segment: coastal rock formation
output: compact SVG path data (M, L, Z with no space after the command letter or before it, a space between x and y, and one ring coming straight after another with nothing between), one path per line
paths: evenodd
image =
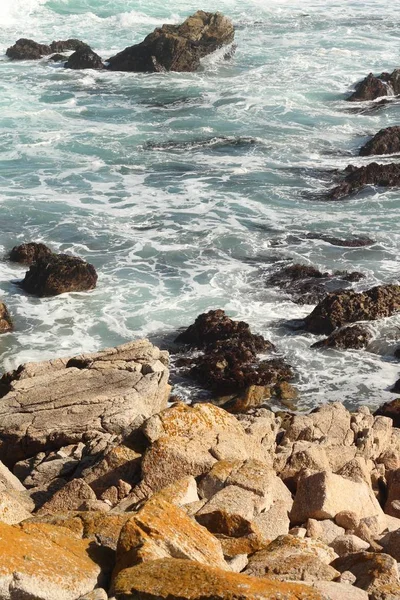
M328 194L328 199L333 200L339 200L363 188L368 185L384 187L396 187L400 186L400 163L380 164L374 162L365 166L357 167L350 165L343 172L344 178L339 185L332 189Z
M375 411L374 415L379 416L379 415L387 417L392 419L394 427L400 428L400 398L385 403L381 406Z
M382 129L360 149L359 155L362 156L393 154L400 152L400 126L394 126Z
M372 334L367 328L360 325L356 325L352 326L345 326L330 334L328 338L315 343L310 347L315 348L353 349L363 349L368 345L372 338Z
M363 80L356 85L355 91L346 101L355 102L374 100L382 96L391 96L400 94L400 70L396 69L390 74L385 72L377 77L371 73Z
M311 333L320 334L331 334L334 330L347 324L359 321L369 321L391 316L400 310L400 285L384 285L377 286L366 291L358 293L353 291L341 291L328 294L305 319L305 329Z
M86 44L76 39L71 39L60 41L53 41L50 45L40 44L31 39L21 38L12 46L7 49L6 54L9 58L16 60L37 60L47 55L54 53L59 53L67 51L76 50L81 46Z
M51 450L106 434L120 434L127 435L139 427L145 419L165 408L170 390L168 383L167 353L160 351L144 339L94 354L78 356L72 359L60 359L36 364L30 363L18 368L15 372L4 375L1 381L3 393L0 405L0 460L12 465L41 451Z
M32 242L24 243L18 246L13 247L9 255L10 261L31 266L30 265L41 259L46 259L50 257L54 254L52 250L42 243Z
M56 41L51 42L50 47L51 51L55 53L62 53L70 51L77 51L81 47L86 47L87 45L79 39L70 39L66 40L62 40Z
M0 334L8 332L13 330L13 324L8 310L5 304L1 302L0 303Z
M127 48L108 60L108 69L118 71L151 72L174 71L196 71L200 64L201 58L232 42L234 38L234 28L231 20L218 13L209 13L202 11L197 11L194 15L190 16L181 25L164 25L147 36L143 42Z
M331 244L335 246L344 247L362 247L372 245L376 242L374 240L366 236L353 237L345 239L332 236L327 234L315 233L308 233L306 237L308 238L306 239L321 240Z
M94 266L80 258L64 254L50 254L50 255L37 258L36 262L31 265L20 285L27 292L41 297L57 295L68 292L75 292L86 291L96 288L97 276Z
M64 67L66 68L78 70L83 69L97 69L95 70L103 69L104 67L101 57L94 52L88 45L82 45L69 57Z

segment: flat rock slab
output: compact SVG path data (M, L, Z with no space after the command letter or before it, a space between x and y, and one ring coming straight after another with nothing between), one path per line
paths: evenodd
M142 424L145 419L165 408L170 389L168 382L169 372L167 366L168 354L159 350L146 340L140 340L94 354L85 355L71 359L60 359L36 364L29 363L4 376L1 381L5 393L0 400L0 457L8 466L43 451L59 449L63 446L105 434L128 435Z

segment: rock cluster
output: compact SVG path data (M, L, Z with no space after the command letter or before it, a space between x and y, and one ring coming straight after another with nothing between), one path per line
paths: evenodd
M400 70L396 69L390 74L385 72L378 76L375 76L371 73L364 79L356 85L355 91L347 100L351 102L370 101L383 96L391 96L400 94Z
M331 200L339 200L346 196L354 193L368 185L384 187L398 187L400 184L400 163L379 164L374 162L365 166L357 167L350 165L343 171L343 180L334 188L329 193L328 198Z

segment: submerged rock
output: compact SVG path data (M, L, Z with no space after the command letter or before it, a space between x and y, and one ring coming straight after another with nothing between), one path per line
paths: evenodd
M360 149L359 155L362 156L379 155L399 153L400 151L400 126L395 126L382 129Z
M72 292L87 291L95 288L97 281L97 274L94 266L80 258L64 254L50 254L50 255L38 258L30 267L20 285L27 292L42 297L49 296L53 296L68 292Z
M341 327L346 324L365 320L369 321L391 316L400 310L400 285L383 285L377 286L366 291L358 293L351 290L335 292L330 294L321 302L316 307L305 319L305 329L311 333L322 334L330 334L337 328Z
M368 165L360 167L349 165L343 172L344 178L341 183L328 193L329 200L339 200L351 194L368 185L384 187L396 187L400 186L400 163L380 164L373 162Z
M316 343L311 346L313 348L324 348L347 349L361 349L366 347L372 338L371 332L366 328L360 325L356 325L354 326L346 326L334 332L327 338Z
M368 246L374 244L375 242L374 240L365 236L356 237L345 239L339 238L325 234L315 233L310 233L305 236L309 239L319 239L326 242L336 246L343 247L359 247Z
M20 264L31 265L40 259L45 259L53 256L54 252L43 243L30 242L28 243L24 243L18 246L13 247L10 253L9 257L10 261L20 263Z
M0 302L0 334L8 332L13 330L13 326L11 318L8 310L5 304Z
M71 51L75 51L82 47L86 47L87 44L78 39L70 39L66 40L62 40L56 41L51 42L50 47L51 51L55 53L61 53Z
M356 85L355 91L346 101L355 102L374 100L382 96L391 96L400 94L400 70L396 69L390 74L385 72L378 76L375 76L371 73L363 80Z
M73 69L77 70L84 69L94 69L99 70L104 68L104 66L101 57L94 52L88 45L82 44L68 59L65 65L65 68Z
M198 11L193 15L189 16L181 25L165 25L156 29L142 42L128 48L107 60L109 70L143 72L182 71L196 71L199 66L201 58L232 42L234 38L234 28L232 22L221 14Z

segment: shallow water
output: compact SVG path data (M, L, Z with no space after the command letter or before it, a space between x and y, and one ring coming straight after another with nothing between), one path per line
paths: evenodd
M22 294L14 282L23 276L24 268L0 262L0 291L14 318L16 331L0 337L1 364L4 371L26 361L90 351L145 335L164 344L174 330L191 322L201 311L221 307L273 341L297 370L302 409L333 399L375 405L392 397L388 389L398 376L399 367L390 356L399 339L400 317L373 324L377 337L372 352L311 351L315 336L295 333L283 325L286 320L303 318L313 307L296 305L279 290L266 288L265 279L278 262L300 261L328 269L362 270L368 278L356 285L356 290L381 282L398 282L400 191L367 190L350 199L330 204L316 199L332 182L331 170L369 162L356 156L359 147L380 128L399 123L400 104L361 114L343 100L356 82L368 73L398 68L400 19L395 3L348 1L221 0L217 8L234 19L238 52L228 62L221 51L205 60L198 74L135 74L67 70L46 61L11 63L3 53L18 37L31 37L40 42L77 37L86 41L104 58L140 40L158 24L181 21L198 8L215 10L215 3L174 0L147 2L136 0L2 0L0 15L0 149L1 253L22 241L41 240L57 250L76 253L93 263L100 274L96 291L41 300ZM377 241L369 248L345 248L305 237L311 231L342 237L366 235Z

